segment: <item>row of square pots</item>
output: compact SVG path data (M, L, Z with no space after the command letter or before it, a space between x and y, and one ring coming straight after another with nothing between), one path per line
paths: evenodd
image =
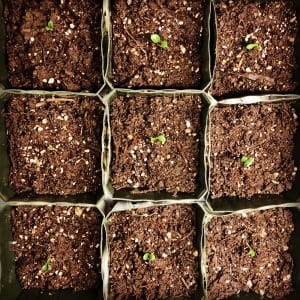
M217 102L206 94L201 93L164 92L145 91L133 92L121 91L112 91L107 97L101 98L86 98L93 99L103 105L104 114L103 119L103 129L100 133L101 137L91 137L102 141L101 158L101 166L97 166L102 170L102 178L99 178L100 184L98 191L94 192L85 192L79 190L78 195L58 194L54 195L46 191L35 194L36 190L32 188L26 193L17 193L15 188L10 187L10 170L12 167L11 157L9 157L9 148L7 140L7 130L5 127L5 119L8 115L4 112L9 98L20 97L16 94L4 93L1 98L1 157L1 171L0 194L3 201L14 200L22 200L27 201L49 199L54 202L61 201L88 203L94 204L102 198L106 199L136 201L174 201L183 200L187 202L206 202L212 211L221 212L249 208L253 208L268 205L299 202L300 193L298 187L299 175L297 171L291 170L295 176L291 180L291 187L285 191L281 191L273 194L267 191L257 192L249 197L241 196L248 189L252 189L255 184L255 180L248 181L246 185L241 187L237 185L234 188L237 196L226 194L226 187L229 183L234 185L229 176L226 182L222 184L225 190L221 197L212 197L211 184L212 162L215 157L211 152L211 142L212 138L211 133L211 123L218 124L218 121L213 119L215 111L228 108L241 107L242 111L255 106L267 108L282 104L292 104L294 111L286 119L293 119L299 116L299 95L272 95L256 97L255 96L225 100ZM172 144L176 146L179 142L177 135L173 136L172 128L166 128L172 123L164 121L162 125L158 125L158 129L152 131L152 135L159 134L164 131L168 140L164 143L158 143L159 145L154 145L149 142L149 135L143 132L151 128L146 128L149 124L145 121L146 117L137 125L133 126L132 136L130 140L126 140L129 132L123 132L119 134L126 137L124 142L124 139L119 152L114 141L114 134L112 128L117 122L121 122L121 130L117 128L120 131L124 131L125 125L130 120L126 119L126 113L122 117L122 121L112 118L112 109L118 110L113 107L114 103L118 98L128 109L130 101L133 101L132 110L137 104L136 99L146 99L150 99L146 106L157 100L154 99L176 101L186 96L200 98L203 105L199 119L195 121L201 123L201 133L203 137L197 136L196 128L197 124L193 127L186 128L186 124L191 116L187 114L180 116L180 111L175 113L179 115L183 133L190 129L195 131L195 135L187 134L187 141L186 147L196 143L199 148L195 158L191 158L198 160L198 168L196 171L198 175L193 178L197 183L196 187L193 192L179 192L174 196L174 191L167 192L167 182L164 187L159 187L159 182L165 180L164 173L167 169L160 162L156 164L153 170L158 174L155 183L153 192L147 185L147 180L143 184L146 186L136 187L132 181L125 180L125 186L117 189L115 189L112 179L112 167L115 161L121 156L120 151L125 153L126 166L122 161L115 172L119 173L120 178L125 175L127 167L135 167L136 157L132 153L136 147L139 147L141 143L156 151L156 155L163 151L164 144L171 143L171 148L167 150L172 152ZM297 169L299 160L298 155L299 129L294 136L289 132L292 146L289 150L295 165ZM259 176L263 176L263 172L278 172L274 169L270 168L275 162L270 162L266 170L260 170L261 165L244 166L240 161L241 177L248 176L248 172L250 168L256 169L261 172ZM37 99L75 99L74 95L66 94L60 97L56 95L56 98L51 95L37 93L37 96L28 95L30 104L36 96ZM275 145L287 143L287 139L283 141L280 135L277 137L269 137L270 141L270 149ZM182 166L180 168L180 174L170 173L179 182L187 180L184 176L190 176L190 171L184 174ZM24 134L30 136L37 131L38 124L44 127L43 120L38 120L34 128L30 129ZM271 130L276 124L280 124L284 121L275 119L269 124L265 128L263 123L262 129ZM50 184L55 185L55 176L46 164L45 169L51 171L46 181ZM238 129L245 128L245 133L251 129L251 124L242 124ZM165 119L163 112L151 112L147 117L151 118L156 115L161 115ZM69 185L70 177L64 175L59 179L63 184L65 180ZM177 153L173 160L172 166L176 167L176 160L180 158ZM233 140L233 135L224 136L224 141ZM16 168L13 171L17 174L25 170ZM18 141L18 136L14 136L11 132L11 139ZM74 160L78 160L81 157L76 152ZM52 156L54 151L48 151L45 155ZM258 140L258 144L265 143L266 139ZM239 161L242 154L238 154L239 157L231 159ZM278 164L286 164L285 157ZM141 134L136 141L132 142L137 134ZM68 164L62 163L60 167L64 167L68 168ZM35 176L45 176L36 171ZM291 173L287 173L286 177L292 177ZM32 162L30 159L35 159L33 156L27 159ZM141 152L148 150L140 148ZM277 183L276 181L272 183L276 187ZM27 97L23 93L21 98ZM270 151L268 147L263 151ZM151 163L155 163L156 156ZM92 148L84 151L93 151ZM23 152L19 149L18 155ZM43 152L43 148L37 149ZM149 153L148 159L152 159ZM264 133L258 132L260 136ZM260 123L266 121L262 119ZM225 169L220 169L223 173ZM282 170L282 174L287 170ZM237 140L235 144L240 143ZM270 117L267 115L266 120ZM56 139L57 132L54 136ZM45 158L41 157L41 161Z
M131 59L134 60L135 52L140 50L133 47L139 48L139 41L136 41L134 37L127 31L130 30L135 30L134 23L131 19L129 24L129 17L120 16L122 9L122 5L124 5L128 11L134 14L134 8L132 11L131 6L137 5L131 1L122 3L121 1L117 4L112 1L103 0L103 5L102 11L101 38L101 52L103 85L99 86L97 90L92 90L101 94L104 88L104 91L106 86L112 89L117 88L152 88L158 89L165 88L171 88L186 89L191 88L188 84L185 86L180 84L180 79L177 84L171 85L167 84L168 80L172 81L172 78L178 77L178 74L171 74L173 75L166 81L166 85L160 84L149 85L145 84L137 83L136 85L130 83L126 84L115 84L114 79L111 77L114 76L119 72L116 69L116 62L112 62L114 54L113 53L114 42L117 43L118 41L118 47L122 47L122 39L124 34L124 40L128 39L132 39L134 41L128 41L132 48L132 52ZM221 1L202 1L204 2L198 5L201 6L203 10L203 22L202 26L197 25L197 30L201 30L203 26L202 34L201 59L201 69L195 73L194 72L194 77L196 77L198 73L201 74L201 78L200 83L192 87L198 90L207 91L213 82L213 75L216 64L216 58L215 58L217 43L217 38L219 30L219 24L216 23L217 14L216 10L220 10L219 3ZM174 41L170 42L170 49L176 48L181 54L183 57L188 55L188 51L185 50L191 46L186 43L189 39L181 36L184 32L185 26L183 30L180 26L182 21L173 20L179 23L178 27L180 31L180 36L174 37ZM280 93L295 92L295 90L291 89L286 90L283 85L282 90L278 89L275 84L272 88L262 90L259 88L255 90L250 89L247 93L247 90L242 90L239 95L255 94L268 93ZM151 52L152 50L156 52L151 59L155 59L160 56L164 57L162 60L165 60L165 52L164 54L165 49L161 49L161 47L156 47L157 49L152 49L150 36L152 28L147 31L148 33L144 33L143 36L149 35L147 42L143 41L147 37L141 37L141 43L145 43L145 47L147 47L147 51ZM7 84L7 76L5 70L7 70L7 63L5 57L5 51L2 51L0 54L1 79L2 84L5 88L9 88L9 84ZM186 19L192 19L193 13L191 11L191 7L195 8L197 5L191 1L189 2L187 1L181 5L183 5L183 10L190 16ZM2 17L0 26L1 34L0 33L1 39L2 45L1 49L5 49L5 32L5 27L4 20ZM249 84L253 83L260 80L259 76L248 74L246 69L245 76L235 75L240 79L244 76L245 78L248 77L251 79ZM44 79L46 80L46 84L43 83L38 89L47 90L56 90L53 87L53 80L48 84L49 79ZM117 27L123 22L124 28L122 30L126 31L121 34L121 37L117 36L113 37L113 23L117 32L120 28ZM162 35L165 31L163 23L167 20L161 20L158 18L157 22L161 25L159 26L156 24L153 29L153 34L157 26ZM152 74L154 72L157 77L161 73L166 73L168 70L151 70ZM163 4L161 11L163 11L164 5L166 10L168 10L176 15L176 13L172 11L172 4L167 8L167 4ZM244 44L245 43L253 38L246 36L242 38ZM297 13L298 15L299 6L299 1L294 1ZM66 87L65 88L61 88L58 90L74 91L78 91L78 89L73 90ZM295 48L297 48L299 43L299 38L293 37L296 41L295 42ZM196 62L190 66L198 70L196 66L200 63ZM251 18L251 20L245 20L245 24L248 22L253 23ZM229 5L232 9L230 1L223 5ZM198 20L198 13L196 13L194 17ZM139 59L139 63L143 63L144 59ZM146 51L142 49L140 52L141 55ZM123 73L124 72L122 63L120 67ZM245 6L247 5L251 6L251 3L246 2ZM241 47L239 40L236 46ZM33 89L35 88L27 86L26 89ZM287 24L292 24L293 22L288 20ZM14 88L22 88L22 86L14 86ZM153 3L153 5L155 8L158 4ZM199 54L197 50L194 55ZM283 39L288 39L285 35ZM250 52L244 47L246 52ZM181 69L183 69L184 65L181 65ZM243 66L243 70L248 68ZM233 10L232 15L236 14ZM111 19L115 16L116 20ZM232 94L238 95L233 91ZM251 77L257 77L255 80ZM276 80L274 77L271 81ZM243 29L243 30L247 30L247 27ZM185 49L180 51L177 49ZM143 67L143 64L139 66L139 67ZM142 75L138 75L136 76L142 77ZM224 46L224 50L227 47L227 46ZM166 59L169 59L167 54ZM75 25L71 23L72 27ZM29 42L30 48L32 46ZM231 27L227 30L230 31ZM195 46L200 47L198 44ZM274 64L273 69L276 67ZM131 79L130 82L135 80ZM52 32L46 32L50 34ZM190 32L185 34L191 34ZM125 55L128 53L122 53ZM132 69L130 72L133 73ZM2 6L4 4L1 2ZM221 29L226 31L226 29ZM251 33L250 35L255 35ZM159 66L162 68L164 66ZM262 82L262 87L264 84ZM276 31L273 33L276 34ZM192 49L191 52L195 49ZM226 91L226 95L228 94ZM139 35L138 33L135 34Z
M173 272L177 263L192 267L196 262L197 278L191 278L182 270L177 269L173 277L186 279L177 283L178 287L182 285L186 287L186 295L177 299L215 299L233 295L233 300L240 292L243 298L260 299L264 295L269 298L283 298L275 294L281 290L288 294L288 290L293 284L293 291L284 299L296 299L299 292L299 258L297 251L299 244L299 205L268 206L257 210L243 210L227 215L212 216L205 205L180 203L156 204L149 202L137 203L123 202L113 203L100 201L97 206L93 205L65 203L53 204L45 202L29 203L11 202L1 208L1 275L1 297L8 299L42 299L62 297L66 299L110 299L125 298L130 295L146 297L148 292L149 299L166 298L176 295L176 286L173 292L172 283L165 295L159 295L159 285L155 284L149 289L137 285L137 290L124 287L124 282L131 285L140 276L159 276L155 280L162 280L164 271L168 273L169 266L173 266ZM103 219L101 229L101 239L96 242L88 232L84 233L90 237L91 245L98 244L97 259L101 260L101 281L99 276L98 288L87 291L72 291L67 287L75 289L69 282L57 281L65 290L54 291L38 296L38 290L29 288L45 286L52 287L51 282L60 271L65 274L69 272L76 256L72 258L65 254L66 269L55 263L60 254L52 252L59 249L50 245L52 236L45 222L36 230L42 230L47 235L39 243L30 245L37 235L33 230L29 232L20 232L17 221L22 222L25 229L28 224L35 224L34 215L24 216L26 212L21 210L19 216L10 212L16 208L23 209L28 205L38 210L39 215L47 221L47 211L52 213L52 233L59 239L61 234L66 236L66 243L57 244L57 247L64 248L80 239L81 231L68 231L65 226L69 226L73 213L76 219L74 230L80 228L80 217L85 223L93 210L98 211L98 217ZM28 282L27 289L22 291L16 277L16 266L21 270L25 261L33 271L22 279L22 284ZM250 269L246 274L247 280L232 277L224 293L224 282L220 279L230 274L238 274L240 269ZM234 244L224 252L229 256L217 258L226 261L230 256L233 264L226 267L220 262L215 266L211 255L219 255L225 250L221 247L230 247L230 242ZM278 280L282 287L265 286L265 290L259 289L259 281L264 282L270 278ZM46 260L50 254L52 258L51 263L56 270L40 271L41 261ZM291 255L293 261L291 265L293 269L292 275L287 273L286 255ZM263 270L263 265L267 268L268 263L282 268L266 274ZM291 232L291 238L282 242L278 236L277 243L272 240L279 235L285 235L284 231ZM153 260L141 258L146 253L156 253ZM43 258L37 257L38 247L44 247ZM208 274L213 278L215 268L221 268L216 271L219 280L209 279ZM14 256L21 248L23 260ZM235 255L241 261L241 265L236 265ZM180 249L172 249L177 243L181 243ZM282 280L277 271L289 279ZM73 234L72 240L67 241L68 234ZM78 262L79 267L85 266L85 262ZM148 226L139 225L141 219ZM293 226L287 221L292 216ZM112 278L112 274L119 276L120 283L117 278ZM157 223L151 218L161 218ZM265 256L270 257L270 261L264 261ZM185 232L185 224L191 231ZM163 240L156 245L157 238ZM171 211L169 221L167 210ZM250 249L256 252L250 256ZM75 275L75 282L81 271ZM154 297L149 290L155 290ZM148 278L144 278L139 281L144 282ZM259 223L262 217L265 222ZM154 223L149 227L149 221ZM94 271L99 267L93 266ZM184 251L189 254L183 256ZM87 241L82 239L82 244ZM294 227L290 231L289 226ZM143 268L138 270L141 264ZM211 238L214 234L213 243Z

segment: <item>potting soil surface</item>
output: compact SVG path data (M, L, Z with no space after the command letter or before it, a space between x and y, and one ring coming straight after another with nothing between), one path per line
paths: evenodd
M53 290L70 288L76 290L83 290L98 287L100 283L100 248L101 216L98 210L94 208L74 207L44 206L46 207L20 206L12 209L11 213L12 231L12 246L15 256L16 273L22 288L27 289L39 288L45 290Z
M203 106L199 96L190 96L186 95L170 97L166 96L155 96L151 97L141 96L120 96L113 100L111 107L112 146L113 156L111 170L111 180L115 189L128 188L133 188L137 191L154 191L165 190L175 195L179 192L194 192L199 186L199 162L202 133L201 117L200 113ZM159 137L164 139L159 141Z
M9 0L4 2L4 17L6 32L6 47L8 63L8 80L12 88L80 91L84 90L97 91L103 83L101 66L101 23L102 1L92 0L79 1L75 0L62 1L50 0L45 1Z
M8 135L9 153L11 163L10 176L10 183L16 192L34 192L38 194L46 194L63 195L83 193L98 190L101 185L101 144L102 122L102 105L98 99L90 98L60 98L36 96L15 96L8 100L6 115L6 126Z
M112 5L112 32L113 30L112 80L115 85L119 87L137 88L138 87L173 88L200 88L202 60L201 54L203 23L205 5L205 1L194 0L178 1L171 0L167 1L163 1L151 0L147 1L133 0L115 0ZM158 34L160 42L154 43L151 39L151 34ZM168 45L163 47L162 41Z
M297 168L294 161L295 145L296 145L295 136L298 124L298 117L296 112L291 103L275 103L271 104L236 105L228 106L223 106L215 109L211 115L210 141L211 145L210 154L210 194L211 198L218 198L226 196L236 196L249 198L256 194L278 194L291 189L296 176Z
M110 252L110 294L117 299L128 299L131 295L135 299L164 299L168 297L183 296L189 296L195 293L199 280L199 255L196 243L196 211L192 206L178 205L171 205L169 206L159 206L148 208L113 213L108 220L108 224ZM145 254L151 254L152 258L145 258Z
M296 12L293 1L289 0L285 1L263 1L241 0L237 1L225 0L227 1L216 1L217 34L216 57L216 65L213 83L211 90L212 95L221 98L254 94L286 92L294 92L297 86L295 79L296 63L296 52L295 40L297 35L298 27ZM255 47L250 49L246 49L250 45Z
M293 260L289 251L289 242L294 228L292 211L284 208L274 208L263 211L250 212L228 216L218 217L212 218L206 226L205 232L206 242L206 264L208 280L208 299L222 299L243 292L253 291L261 296L267 297L273 299L282 299L292 291L292 278Z

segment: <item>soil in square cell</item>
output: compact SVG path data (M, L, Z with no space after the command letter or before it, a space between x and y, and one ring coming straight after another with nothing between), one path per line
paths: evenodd
M269 210L252 212L212 218L206 226L205 230L206 246L206 263L208 282L208 299L222 299L243 292L253 291L262 296L273 299L282 299L292 291L292 281L293 259L289 251L289 244L294 227L292 211L284 208L274 208Z
M211 117L210 144L211 142L210 161L210 190L211 198L217 198L225 196L236 196L249 198L256 194L278 194L291 189L296 176L297 166L296 168L294 159L295 143L295 136L298 125L298 118L296 112L291 103L274 103L272 104L264 104L242 105L224 106L217 108L212 112Z
M103 107L99 100L94 98L59 98L36 96L15 96L8 101L6 113L6 126L8 135L9 153L11 162L10 177L10 184L17 193L26 192L33 192L37 194L48 194L61 195L76 194L99 190L101 183L101 151L102 113Z
M136 299L165 299L169 297L184 296L190 296L195 293L199 280L199 256L196 244L196 211L192 206L176 205L164 206L113 213L108 219L109 233L110 257L110 294L117 299L129 299L130 296Z
M202 37L205 0L170 1L154 0L145 1L135 0L114 0L112 4L113 48L112 62L113 66L112 73L112 80L115 85L119 87L138 88L136 87L175 88L195 88L199 87L201 79L201 57ZM151 35L156 34L155 38Z
M23 289L31 289L36 288L47 290L65 289L70 288L76 290L84 290L98 287L101 281L100 270L100 248L101 216L98 210L94 208L74 207L60 207L48 206L42 207L24 206L20 206L12 209L11 213L12 231L12 247L15 255L16 275Z
M101 86L103 81L101 67L101 21L102 1L92 0L51 0L43 1L9 0L4 2L4 17L6 29L6 47L8 62L8 79L12 88L80 91L82 90L97 91Z
M198 182L201 138L202 138L201 112L203 105L200 97L184 95L180 96L155 96L151 97L141 96L119 96L112 101L111 112L112 146L113 156L111 171L111 181L115 189L132 188L140 192L165 190L175 195L179 192L193 192L200 186Z
M295 8L292 0L282 1L263 1L241 0L235 1L228 0L216 2L217 30L216 65L213 84L211 90L212 95L223 98L257 93L261 94L266 93L291 92L295 90L298 84L295 82L296 62L296 50L295 41L298 29L298 25Z

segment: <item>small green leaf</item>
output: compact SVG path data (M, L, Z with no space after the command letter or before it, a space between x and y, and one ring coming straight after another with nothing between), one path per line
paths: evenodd
M166 139L164 135L159 135L157 138L157 140L163 143L167 142L166 141Z
M254 249L252 248L251 247L248 253L249 256L251 257L255 257L256 254Z
M149 261L154 261L156 258L156 256L152 253L150 253L149 257Z
M54 25L52 21L50 21L52 20L48 21L47 26L44 28L48 31L53 31L54 27Z
M51 256L48 256L47 260L43 266L41 267L41 271L43 272L47 271L51 271L52 269L52 267L50 263L51 261Z
M153 145L154 143L160 141L158 142L165 143L166 141L166 139L164 135L160 135L156 137L150 137L150 141Z
M243 156L240 160L242 161L240 162L242 162L247 166L249 166L253 163L254 159L250 157Z
M253 258L254 256L255 258L256 253L254 249L250 246L248 242L247 241L247 246L249 250L248 255Z
M154 261L156 258L155 254L150 252L151 253L147 252L143 255L143 260L146 261Z
M162 42L161 40L160 47L164 49L168 47L168 42L165 40L163 40Z
M261 50L262 48L260 44L258 43L251 43L249 44L245 47L249 50L258 49L256 50Z
M42 266L41 271L45 272L46 271L48 270L48 264L46 264Z
M168 42L166 40L162 40L160 36L157 34L151 34L151 41L156 44L157 44L162 48L164 49L168 47Z
M159 35L157 34L151 34L151 41L156 44L159 43L160 43L161 39Z

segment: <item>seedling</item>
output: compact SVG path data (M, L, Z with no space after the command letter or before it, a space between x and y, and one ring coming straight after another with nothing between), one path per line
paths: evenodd
M52 20L48 21L46 28L45 26L46 31L53 31L54 27L54 25L52 21L50 21Z
M41 271L43 272L47 271L51 271L52 269L52 267L50 263L51 261L51 256L48 256L47 260L43 266L41 267Z
M49 145L48 150L54 152L58 152L58 149L54 147L50 146Z
M166 141L166 139L164 135L160 135L156 137L150 137L150 141L153 145L156 141L157 142L165 143Z
M156 258L155 254L150 252L146 252L143 256L143 260L146 261L154 261Z
M249 166L253 163L254 159L250 157L243 156L240 160L242 161L240 162L242 162L247 166Z
M160 36L157 34L151 34L151 41L156 44L158 44L161 48L165 49L163 48L167 48L168 44L169 43L165 40L162 40Z
M261 45L257 42L255 43L253 43L247 44L246 48L249 50L253 50L255 49L260 50L262 49Z
M255 258L256 253L254 249L250 246L248 242L247 241L247 246L249 250L248 255L253 258L254 256Z

